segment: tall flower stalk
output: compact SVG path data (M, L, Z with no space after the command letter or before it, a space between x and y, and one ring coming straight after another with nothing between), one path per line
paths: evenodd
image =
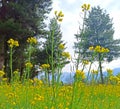
M84 41L82 40L85 26L85 21L87 13L88 10L89 12L90 8L90 4L83 4L81 7L84 14L83 17L83 22L81 32L81 42ZM78 69L80 62L80 55L81 57L80 53L81 49L79 49L78 53L79 51L77 58L75 68L76 66L76 71ZM77 41L79 41L79 38L77 38ZM80 44L80 46L81 46L81 45Z
M37 44L37 39L33 37L29 37L27 40L27 43L29 43L28 50L28 60L26 64L25 63L26 69L25 76L28 80L30 77L30 71L33 66L31 62L31 56L34 48L33 47L34 44Z
M12 56L13 54L13 47L15 47L19 46L19 45L18 41L17 41L13 39L9 39L7 42L10 48L10 64L9 62L10 70L10 77L12 81L13 77L13 64L12 66L13 60Z
M54 64L54 37L55 31L53 27L52 36L51 49L52 49L51 54L51 63L52 77L52 85L54 86L55 79L54 75L55 71ZM62 22L64 15L61 10L60 12L56 11L55 12L54 11L55 17L58 22ZM55 26L55 25L54 24L54 26Z

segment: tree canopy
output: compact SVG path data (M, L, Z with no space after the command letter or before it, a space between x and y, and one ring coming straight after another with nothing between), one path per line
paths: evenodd
M8 59L9 61L7 54L8 48L7 41L11 38L15 39L19 41L20 46L15 52L15 59L23 59L22 61L15 61L19 63L17 63L13 64L18 68L21 68L22 64L24 60L24 54L23 52L26 47L26 44L25 44L28 37L33 36L33 37L37 36L41 37L45 34L46 34L45 28L46 26L44 22L44 21L51 10L52 9L51 7L52 1L50 0L1 0L0 3L0 38L2 43L0 43L0 59L2 59L0 66L0 70L1 69L3 65L8 65ZM21 51L22 49L22 53Z

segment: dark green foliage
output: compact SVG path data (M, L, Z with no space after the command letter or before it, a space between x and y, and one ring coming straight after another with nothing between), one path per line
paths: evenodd
M0 40L1 38L3 43L0 46L2 46L2 52L0 48L0 54L4 54L4 60L6 68L9 64L8 59L9 61L9 57L7 53L8 50L7 41L8 40L11 38L18 40L20 44L20 47L15 50L17 51L14 51L14 57L16 58L12 58L15 60L13 63L14 69L17 68L22 69L25 58L24 55L24 50L26 47L26 42L27 38L31 36L36 37L37 35L39 39L41 37L46 33L45 29L46 25L45 25L44 21L51 10L51 6L52 2L51 0L1 0L0 3ZM17 62L16 59L18 60ZM22 57L22 61L21 59ZM22 71L21 69L20 71Z

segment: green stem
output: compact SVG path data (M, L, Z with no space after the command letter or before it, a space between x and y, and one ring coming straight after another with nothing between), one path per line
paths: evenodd
M87 12L85 10L84 14L82 27L81 36L81 41L80 41L82 44L83 40L83 36L85 24L85 21ZM81 49L79 47L79 53L78 54L76 66L76 69L77 71L80 63L80 51ZM78 38L77 41L79 41ZM81 44L80 45L81 47Z
M51 52L52 85L54 86L54 57L53 56L54 55L54 30L52 31L52 42L51 43L53 43L51 44L51 49L53 50ZM54 29L54 28L53 28Z
M12 75L13 70L12 65L12 53L13 55L12 51L12 47L10 47L10 78L12 81L13 77L13 73Z
M31 60L31 49L32 45L30 43L29 48L28 59L29 63Z

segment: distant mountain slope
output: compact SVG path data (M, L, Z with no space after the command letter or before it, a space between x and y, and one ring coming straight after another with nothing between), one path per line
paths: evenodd
M60 80L65 84L70 84L74 82L74 78L75 72L63 72L61 75ZM113 75L118 75L116 74L120 73L120 68L116 68L114 69L113 70ZM44 73L38 73L40 74L36 77L39 79L40 79L44 77ZM107 72L103 72L103 75L106 76ZM52 78L51 74L50 76L50 80ZM98 77L100 76L99 74ZM56 77L57 77L57 76L56 75Z

